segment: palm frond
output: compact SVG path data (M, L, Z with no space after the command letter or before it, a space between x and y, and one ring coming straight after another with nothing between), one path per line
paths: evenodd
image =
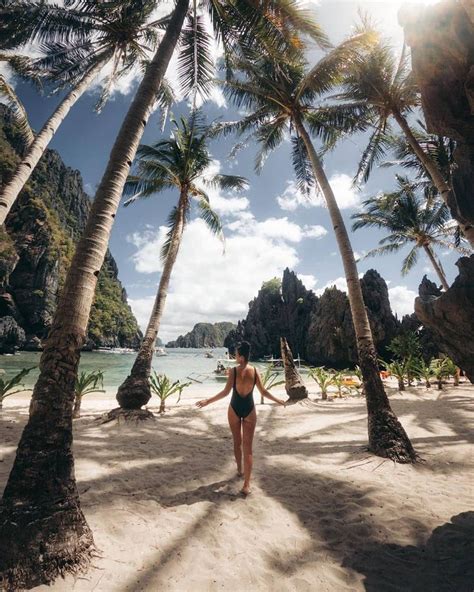
M5 102L8 107L11 116L20 133L24 149L28 148L34 140L34 134L30 126L26 111L22 103L11 86L0 73L0 96Z
M222 224L220 218L216 212L212 208L206 199L202 199L197 202L200 216L205 223L208 229L216 236L225 244L225 241Z
M293 136L291 140L292 144L292 162L298 189L301 193L308 198L311 192L316 186L313 169L306 147L303 140L300 136Z
M212 58L211 49L212 41L206 29L203 17L198 15L189 15L181 34L180 43L180 51L178 59L178 73L180 85L185 95L187 95L192 91L198 92L205 98L209 96L213 82L215 66Z

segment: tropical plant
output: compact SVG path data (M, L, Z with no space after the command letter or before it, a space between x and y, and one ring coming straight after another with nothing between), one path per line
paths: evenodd
M102 388L103 384L103 372L100 370L95 370L89 372L83 371L76 377L75 386L75 399L73 413L73 418L79 418L81 413L81 408L82 398L86 395L95 392L100 392L102 393L107 392Z
M197 75L203 70L195 67L206 48L200 31L196 26L187 27L186 35L182 35L191 0L177 0L172 12L166 19L166 29L154 56L149 62L112 147L108 163L91 206L84 232L78 244L57 304L51 327L41 357L39 378L33 391L29 420L20 440L15 461L4 492L0 508L0 574L10 587L28 587L52 581L59 575L84 567L90 559L93 547L93 536L81 510L75 477L72 449L72 414L75 379L99 272L104 260L112 227L126 180L147 122L158 97L165 72L180 38L184 40L180 47L186 56L188 66ZM305 15L293 0L277 0L271 3L210 0L205 5L210 14L214 33L222 42L226 56L242 47L249 51L263 46L281 53L286 39L299 40L295 32L302 28L323 39L320 29L305 20ZM30 0L18 0L18 11L8 20L14 29L14 36L7 31L11 44L25 41L25 19L35 29L42 20L35 14L29 13ZM71 29L68 22L73 13L67 13L63 19L58 19L66 36ZM2 26L0 30L0 47L4 47L6 15L2 13ZM49 10L49 3L41 3L36 13ZM51 477L45 489L43 475L47 473ZM195 76L194 91L202 81ZM30 519L31 514L37 517L33 525ZM20 544L17 532L23 533Z
M459 384L460 370L458 366L454 363L454 361L447 357L446 360L447 360L446 364L447 368L448 376L453 377L454 381L454 386L458 386Z
M61 293L41 359L41 372L33 393L29 421L20 441L17 456L2 499L0 529L0 573L11 586L23 587L51 581L61 574L85 565L91 556L93 541L92 534L81 511L74 475L74 467L71 444L74 383L98 275L106 253L109 237L124 185L145 127L157 98L164 75L179 39L183 39L181 49L186 56L188 67L198 74L203 70L194 67L205 46L198 26L184 27L191 0L178 0L166 21L166 31L153 58L149 63L113 145L108 163L92 204L84 232L78 244ZM295 38L295 30L305 26L304 14L293 1L281 0L269 4L216 0L210 0L205 4L210 13L215 35L220 35L226 54L244 45L247 50L261 46L268 32L266 46L279 49L287 37ZM41 477L47 470L52 486L45 491ZM17 37L24 39L22 20L15 30ZM27 517L32 513L38 517L33 528ZM25 533L20 546L16 543L18 530ZM70 28L66 18L62 20L63 31L68 32ZM19 1L26 15L30 2ZM285 21L274 20L277 15L285 14ZM3 20L0 41L4 38ZM195 88L202 82L196 78ZM65 510L57 513L59 505Z
M352 131L360 128L360 121L364 121L365 107L347 109L344 114L339 108L316 102L341 81L342 74L361 49L373 41L373 33L361 32L334 48L310 69L302 58L289 64L276 64L270 59L263 57L251 63L242 61L238 63L239 75L226 82L225 92L238 108L245 108L250 113L238 122L222 124L222 132L227 133L236 132L248 135L243 144L252 139L257 140L261 147L256 160L256 169L260 170L268 153L277 147L290 135L293 149L292 158L299 189L308 196L317 188L325 199L343 263L356 338L360 365L362 369L369 416L369 449L377 454L405 462L414 461L416 455L406 433L390 407L379 373L376 353L358 276L358 271L348 233L333 191L325 172L321 159L312 142L310 134L331 144L341 131Z
M451 367L451 360L446 357L443 358L436 358L430 361L430 365L433 375L436 379L438 388L438 390L443 390L443 380L450 376Z
M159 374L155 372L149 377L151 389L160 399L160 404L159 413L161 414L165 412L165 404L167 399L178 392L178 398L176 404L178 404L183 390L191 384L191 382L182 383L178 380L173 382L164 374Z
M392 376L397 379L398 383L398 391L405 391L405 379L407 376L407 370L408 362L405 360L396 360L391 362L387 362L381 359L380 362L383 366L390 374Z
M23 187L29 178L57 130L73 106L105 67L110 64L110 72L104 80L102 91L97 108L101 108L107 99L115 82L135 67L146 61L159 42L159 31L167 20L150 20L151 13L155 10L156 0L124 0L117 3L86 0L73 0L65 7L51 5L49 10L43 1L33 0L19 19L28 29L32 24L24 21L28 14L35 13L38 19L31 33L31 41L40 42L44 56L35 60L30 67L31 71L38 72L48 81L54 83L57 89L69 88L69 90L37 135L33 138L11 177L0 190L0 225L4 223L5 219ZM9 10L17 15L18 5L13 2ZM44 9L40 19L37 13L42 5ZM14 31L20 25L16 21ZM68 23L67 32L64 23Z
M344 394L349 394L350 390L346 384L346 375L344 371L336 371L332 373L331 380L331 384L335 386L338 397L342 398Z
M130 196L124 205L127 206L138 199L147 198L168 189L175 189L178 194L178 201L168 219L168 233L162 248L161 255L164 265L154 305L147 328L138 353L130 373L118 390L117 399L122 409L137 409L147 403L151 395L148 377L149 378L155 345L166 300L172 270L177 258L184 230L189 219L193 198L196 203L199 214L211 232L223 239L223 233L220 219L211 206L209 198L204 188L211 187L240 190L246 186L247 182L243 177L220 174L209 175L209 168L212 162L208 147L209 137L213 130L213 126L207 126L201 112L195 109L186 120L183 116L179 122L172 120L172 135L170 139L161 140L153 145L141 145L137 152L136 173L130 176L125 187L125 194Z
M0 410L3 406L3 402L6 397L11 396L23 391L32 389L25 389L22 383L23 378L32 370L36 367L32 367L27 369L23 369L13 377L11 379L7 380L1 377L0 378Z
M422 358L420 358L414 362L413 367L414 372L417 377L425 382L426 388L431 388L431 382L430 380L433 376L433 372L430 363L428 363Z
M412 385L414 375L413 368L421 353L421 346L418 334L413 331L406 331L393 338L387 348L391 352L393 353L396 360L402 363L407 377L408 385Z
M364 106L367 126L373 128L368 144L363 153L357 170L356 181L366 181L374 165L384 158L391 145L391 119L395 120L402 131L413 152L432 180L447 207L454 202L452 189L429 152L423 150L408 122L408 117L420 104L418 89L409 67L409 57L405 45L398 60L395 55L392 47L382 40L368 51L360 52L359 58L351 61L343 82L344 90L334 97L338 102L336 106L344 115L348 109L358 110ZM461 229L469 241L474 245L474 229L460 223Z
M394 192L378 195L363 202L363 211L351 216L355 221L353 225L353 230L369 227L375 227L387 231L388 235L379 241L379 247L369 251L365 257L396 252L407 246L412 247L402 263L402 274L406 275L417 262L419 249L423 249L430 261L436 274L445 290L450 288L440 262L436 259L433 248L437 246L454 249L463 254L471 254L467 250L445 239L451 234L454 238L456 227L449 223L451 216L447 207L443 202L434 201L426 202L425 198L417 194L418 186L407 178L397 175L397 188Z
M328 371L325 367L316 367L312 368L308 368L308 372L310 376L317 384L321 390L321 394L322 400L327 400L328 392L329 388L333 381L333 377L332 373Z
M271 367L273 366L268 366L265 371L261 376L261 381L264 388L268 391L275 387L280 385L285 384L285 380L280 378L282 376ZM260 403L264 405L264 398L262 394Z

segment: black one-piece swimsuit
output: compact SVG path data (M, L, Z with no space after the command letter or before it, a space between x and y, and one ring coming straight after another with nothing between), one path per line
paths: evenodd
M236 384L237 368L234 368L234 372L233 391L231 400L230 404L232 408L238 417L242 419L248 416L254 408L253 391L256 383L257 375L257 371L255 368L255 373L254 384L251 391L246 395L243 396L239 394L236 388Z

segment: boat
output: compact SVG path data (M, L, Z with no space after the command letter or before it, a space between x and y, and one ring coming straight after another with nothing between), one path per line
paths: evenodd
M164 348L162 347L156 347L155 350L155 355L159 357L163 356L167 356L168 355Z
M260 364L265 364L265 365L269 364L272 369L276 372L284 372L284 363L282 358L275 358L272 356L265 356L264 359L259 361ZM294 358L294 362L297 368L301 370L301 359L298 355L298 357Z
M226 358L222 358L217 360L217 366L213 373L216 380L222 381L226 381L228 376L228 371L235 366L235 360Z
M213 358L214 356L212 352L213 351L206 351L208 352L204 352L206 353L204 354L206 358Z

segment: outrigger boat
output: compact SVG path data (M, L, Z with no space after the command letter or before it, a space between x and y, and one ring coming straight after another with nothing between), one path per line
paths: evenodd
M259 361L259 364L263 364L265 365L269 364L273 371L278 372L284 372L284 363L282 358L275 358L272 356L265 356L264 359ZM295 364L298 369L301 369L301 359L299 356L294 359Z

